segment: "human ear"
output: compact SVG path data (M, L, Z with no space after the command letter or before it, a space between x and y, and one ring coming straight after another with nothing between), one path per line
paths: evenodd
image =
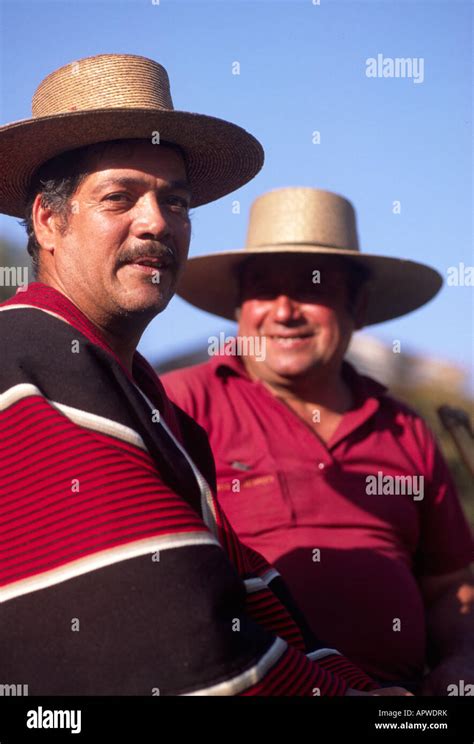
M52 211L51 207L43 206L42 201L42 194L40 193L35 198L32 208L32 216L35 235L37 241L42 248L52 252L55 247L55 240L58 230L58 215Z

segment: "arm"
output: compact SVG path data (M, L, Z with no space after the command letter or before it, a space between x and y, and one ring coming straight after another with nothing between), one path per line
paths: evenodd
M450 685L457 685L452 690L461 688L461 680L465 680L463 685L474 684L474 584L472 572L468 568L438 576L425 576L420 579L420 588L425 602L428 637L428 660L431 665L431 670L423 682L421 693L425 695L443 695L454 694L448 689Z
M266 609L264 613L259 613L251 599L255 594L247 595L247 612L269 632L284 636L287 642L304 652L308 658L326 670L343 679L349 687L347 694L367 694L377 689L377 685L366 673L337 651L315 637L283 579L261 554L240 541L233 531L224 514L220 514L226 540L231 540L239 549L245 562L245 571L259 577L263 583L259 593L267 596L262 604ZM283 613L287 614L286 628L282 626ZM275 612L269 612L270 602L275 606ZM292 625L294 631L287 632Z
M468 685L468 679L472 680L474 655L473 600L473 579L468 567L474 556L472 533L461 506L450 471L432 433L421 419L416 418L413 425L419 442L420 468L425 467L426 483L424 499L419 502L420 518L420 535L415 564L415 571L424 603L428 644L426 661L431 670L419 689L423 695L442 695L453 694L448 685L459 685L461 679Z

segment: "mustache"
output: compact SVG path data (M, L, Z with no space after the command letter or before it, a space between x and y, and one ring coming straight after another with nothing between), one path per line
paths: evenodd
M139 260L148 257L166 261L166 263L170 264L176 269L179 263L176 249L171 245L165 243L155 242L151 242L135 247L131 247L123 252L119 260L119 266Z

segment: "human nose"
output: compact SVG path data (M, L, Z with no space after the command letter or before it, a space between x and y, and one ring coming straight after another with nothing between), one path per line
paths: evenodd
M159 202L155 196L150 195L140 200L140 204L135 206L137 210L136 216L133 222L133 232L135 236L144 239L161 239L171 234L171 227L165 210L160 206Z
M294 300L287 295L281 294L274 300L273 307L273 311L274 319L280 322L285 322L299 318L301 314L299 303Z

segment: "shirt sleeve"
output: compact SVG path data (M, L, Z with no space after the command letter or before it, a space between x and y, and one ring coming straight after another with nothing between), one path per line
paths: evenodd
M418 575L440 575L462 569L470 564L474 558L474 549L472 533L464 513L450 472L433 434L425 423L421 419L417 419L416 424L422 443L426 469L426 481L424 485L424 497L420 504L420 538L415 563L415 570Z

